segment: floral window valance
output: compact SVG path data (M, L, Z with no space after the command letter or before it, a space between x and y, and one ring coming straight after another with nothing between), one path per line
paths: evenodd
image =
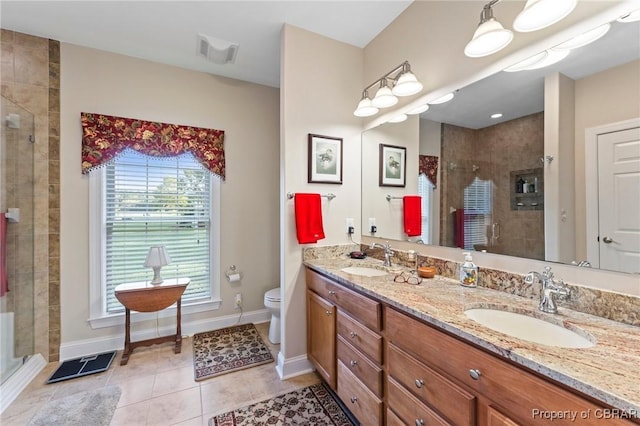
M209 171L225 180L224 131L219 130L162 123L83 112L81 118L83 131L82 144L82 174L86 173L107 163L112 160L126 148L154 157L167 157L176 156L189 152Z
M419 155L419 165L418 174L425 174L434 186L437 187L437 175L439 160L438 156Z

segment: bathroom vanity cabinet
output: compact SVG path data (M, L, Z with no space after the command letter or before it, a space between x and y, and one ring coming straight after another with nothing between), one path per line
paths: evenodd
M307 267L308 333L309 357L321 375L334 389L345 404L363 425L385 424L390 425L535 425L552 423L556 425L585 424L630 425L634 423L594 400L549 380L488 352L396 308L359 293Z

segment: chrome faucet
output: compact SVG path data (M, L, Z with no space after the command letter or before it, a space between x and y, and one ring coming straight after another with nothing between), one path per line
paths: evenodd
M554 298L555 293L564 296L568 296L570 293L570 289L565 284L562 279L554 280L554 275L551 271L551 267L546 266L541 274L532 270L525 277L525 282L528 284L533 284L535 279L538 278L542 284L541 294L539 306L539 310L548 313L557 313L557 307Z
M373 242L370 246L369 248L372 249L376 248L380 248L384 249L385 259L383 264L386 268L391 266L391 258L395 253L391 248L388 240L387 242L383 245L379 243Z

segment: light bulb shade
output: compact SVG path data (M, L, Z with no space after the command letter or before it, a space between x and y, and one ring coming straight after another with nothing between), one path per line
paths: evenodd
M374 115L380 110L372 105L372 101L368 97L364 97L358 104L357 108L354 112L354 115L360 117L368 117Z
M515 18L513 26L516 31L523 32L530 32L539 30L547 27L561 20L571 13L576 6L578 0L527 0L524 8Z
M526 70L530 67L539 62L543 61L549 55L546 50L539 53L517 63L503 70L506 72L516 72Z
M454 93L451 92L433 101L429 102L429 104L433 105L445 103L449 101L454 98Z
M409 96L418 93L423 89L423 85L418 81L416 77L412 72L408 71L400 75L397 81L392 90L392 93L397 96Z
M429 105L428 104L424 104L419 106L418 106L406 112L406 114L412 115L419 114L420 114L427 111L429 109Z
M406 114L400 114L387 121L390 123L398 123L406 121L408 117L407 116Z
M513 40L513 33L509 30L505 29L500 23L492 18L480 24L476 30L471 41L467 44L464 50L465 55L469 57L483 57L497 52L507 46Z
M640 9L636 10L624 15L617 19L618 22L627 23L635 22L640 21Z
M600 26L577 36L569 40L558 45L553 47L553 50L563 50L567 49L569 50L578 48L589 44L597 40L603 36L609 31L610 27L610 22Z
M171 261L171 260L165 246L151 246L147 255L144 265L146 267L160 267L168 265Z
M379 88L371 102L373 107L380 108L386 108L395 105L398 101L397 97L393 94L390 88L385 85Z

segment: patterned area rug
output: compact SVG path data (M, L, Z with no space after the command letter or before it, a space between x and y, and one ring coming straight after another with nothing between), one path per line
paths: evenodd
M207 332L195 334L193 340L194 368L194 379L198 381L219 375L267 363L273 361L273 356L261 338L257 330L253 324L245 324Z
M242 408L213 417L209 421L209 426L284 425L317 426L315 425L353 426L353 424L323 383L320 383Z

